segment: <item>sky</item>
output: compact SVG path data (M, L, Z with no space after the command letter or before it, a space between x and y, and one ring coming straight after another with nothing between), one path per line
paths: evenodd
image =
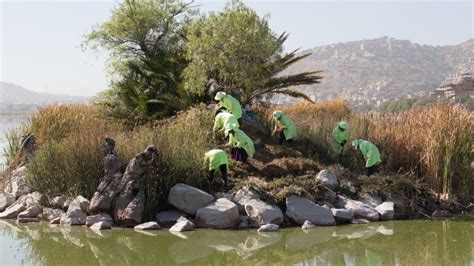
M94 1L42 0L0 0L0 81L13 83L34 91L70 95L91 96L107 88L109 84L105 64L107 57L107 51L97 52L81 49L81 41L93 26L108 19L110 12L121 1L99 0ZM275 33L289 32L290 36L285 45L286 51L298 48L308 49L317 46L341 42L374 38L385 36L431 45L452 45L466 41L474 36L473 25L474 4L472 0L457 1L427 0L416 1L400 0L395 2L382 0L376 1L335 0L331 1L301 0L243 0L246 4L252 8L260 15L270 15L270 26ZM225 6L226 1L194 0L202 12L219 11Z

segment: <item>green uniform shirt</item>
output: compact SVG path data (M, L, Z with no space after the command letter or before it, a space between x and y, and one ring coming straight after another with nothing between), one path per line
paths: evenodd
M343 148L342 144L344 141L347 142L349 138L349 128L348 128L343 131L340 130L339 125L333 129L332 136L332 146L333 150L336 154L340 154L341 153Z
M274 126L283 127L283 126L286 127L283 132L286 140L293 139L296 137L297 133L296 126L292 119L291 119L287 116L283 114L282 115L279 120L274 117L272 119L272 123Z
M368 168L372 166L380 164L381 162L380 154L378 148L372 143L368 141L359 139L358 140L354 140L353 142L353 146L355 146L354 144L357 144L363 156L366 161L366 168Z
M214 123L213 131L225 131L229 130L233 128L239 128L239 124L236 117L232 114L228 112L221 112L215 116Z
M227 167L229 163L226 153L222 150L218 149L214 149L205 153L203 162L203 166L206 168L210 171L212 171L218 169L221 165L225 164Z
M220 106L225 108L231 113L238 119L242 116L242 110L239 101L230 95L225 95L223 99L219 101Z
M229 141L227 145L230 146L234 146L239 148L243 148L247 153L250 158L252 158L255 152L255 150L253 142L242 130L238 129L234 129L234 134L229 136Z

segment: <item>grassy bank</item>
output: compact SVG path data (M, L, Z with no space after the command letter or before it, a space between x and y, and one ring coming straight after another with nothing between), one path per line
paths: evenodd
M314 197L320 190L312 178L316 172L324 167L329 167L348 180L360 173L364 165L359 154L346 147L344 167L336 165L330 153L331 132L336 122L345 119L351 125L351 139L362 138L372 140L381 150L383 160L382 175L380 181L374 180L360 190L376 190L384 185L394 191L404 186L413 190L412 184L425 183L435 191L467 198L474 193L474 184L470 164L473 159L473 114L467 110L456 106L442 105L410 110L400 114L372 114L354 113L344 101L332 101L313 104L298 104L281 108L298 124L299 134L296 145L293 149L279 146L270 138L266 120L271 115L272 109L265 109L258 112L262 122L258 129L247 125L245 129L256 142L257 153L251 167L237 163L232 165L231 178L237 186L249 181L256 183L265 180L261 185L276 202L282 201L287 194L307 192ZM202 170L201 159L206 150L220 146L211 132L213 115L203 106L198 106L176 116L131 130L104 118L95 106L75 106L57 106L41 109L24 127L36 135L39 148L33 160L29 164L29 180L34 188L50 197L62 194L75 195L81 194L89 198L95 190L102 174L103 140L107 136L116 140L118 156L126 163L149 144L155 144L159 151L159 156L147 178L147 212L150 216L158 208L166 206L166 198L169 188L178 182L184 182L207 190L206 172ZM11 134L10 141L13 145L19 134ZM9 153L16 152L13 147Z

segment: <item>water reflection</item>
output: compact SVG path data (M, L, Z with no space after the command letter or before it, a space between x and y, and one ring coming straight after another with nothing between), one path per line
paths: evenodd
M286 229L270 233L258 233L254 230L244 231L212 230L200 230L185 232L175 235L165 230L150 232L127 229L116 229L97 232L84 227L73 227L51 226L45 223L26 225L19 225L12 221L0 221L1 264L16 264L20 263L50 265L66 264L73 265L124 265L221 264L267 265L271 264L352 265L441 264L449 264L468 265L474 262L474 222L434 221L412 221L373 223L366 225L327 227L320 227L306 231L296 228Z

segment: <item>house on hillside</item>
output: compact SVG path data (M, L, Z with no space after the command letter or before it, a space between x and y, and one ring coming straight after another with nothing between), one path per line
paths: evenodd
M434 92L430 93L431 96L439 98L443 97L450 98L461 95L467 95L471 94L471 97L474 90L474 79L472 73L464 73L466 74L459 75L455 77L446 79L440 87L435 89Z

